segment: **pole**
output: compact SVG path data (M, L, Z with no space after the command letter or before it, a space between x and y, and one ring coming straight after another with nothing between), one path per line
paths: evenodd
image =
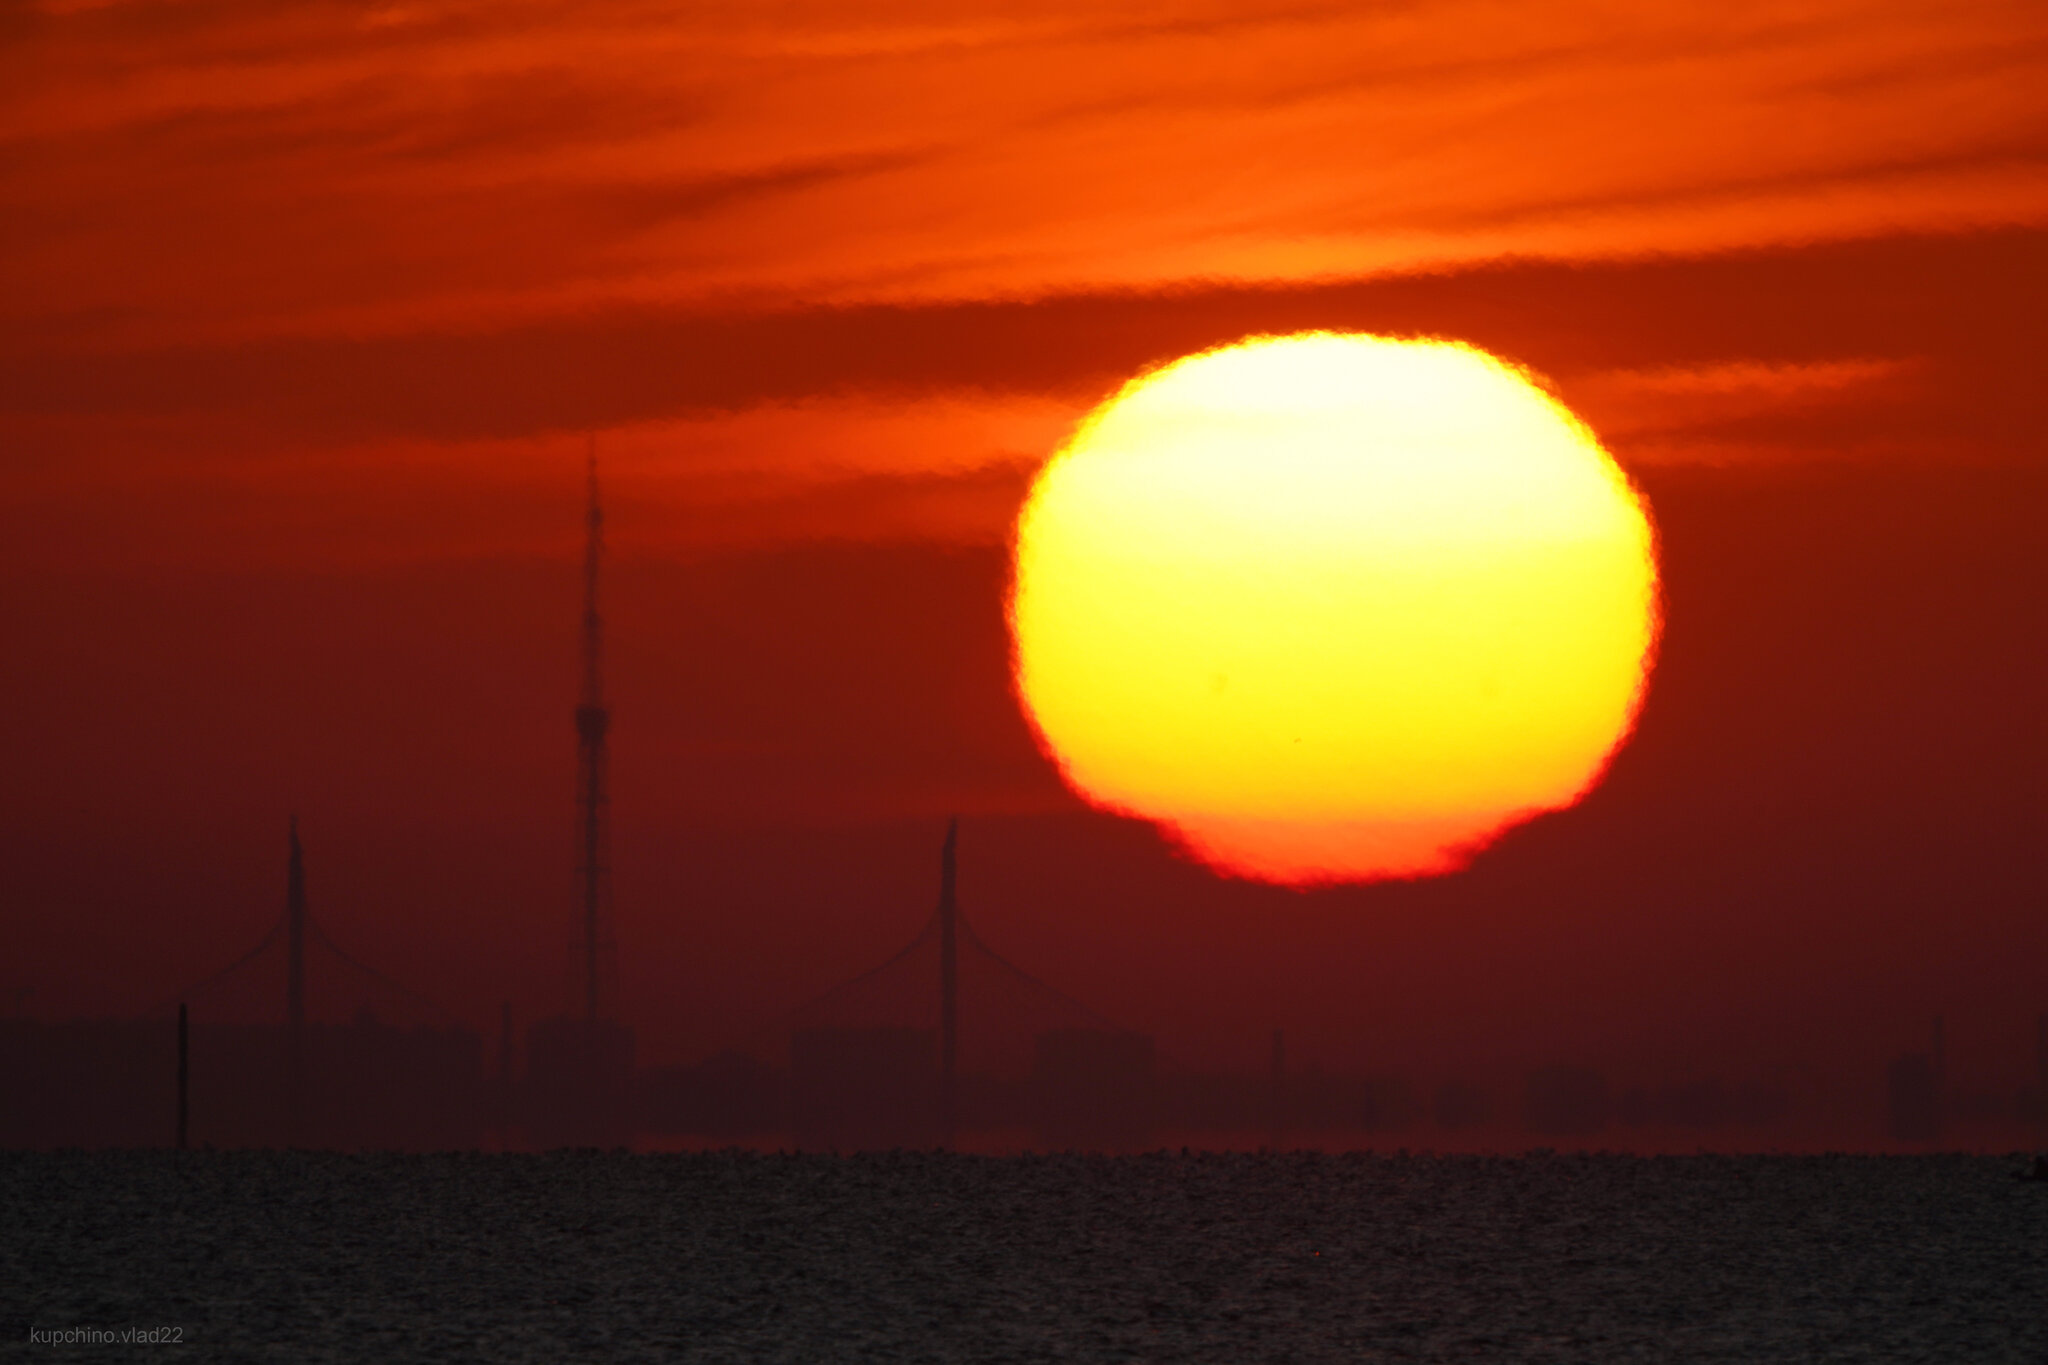
M509 1146L509 1134L514 1106L513 1059L514 1048L512 1006L510 1000L501 1003L501 1028L499 1046L496 1111L495 1116L501 1150Z
M188 1147L189 1083L188 1012L186 1003L181 1002L178 1007L176 1039L177 1062L176 1079L176 1148L183 1151Z
M2043 1134L2048 1136L2048 1013L2037 1014L2036 1025L2036 1098L2039 1105L2039 1120Z
M942 880L939 913L941 970L941 1128L943 1145L949 1149L955 1145L957 1121L957 1038L958 1018L956 853L958 820L950 820L942 852Z
M581 697L575 714L579 745L579 809L583 914L584 998L586 1020L594 1024L600 1014L600 914L605 868L604 810L607 800L607 737L610 714L602 696L602 619L599 609L599 581L602 553L602 514L599 495L594 437L589 447L585 596L582 626L583 672Z
M1284 1029L1275 1027L1272 1034L1270 1054L1269 1115L1271 1134L1270 1146L1275 1150L1281 1149L1286 1130L1287 1109L1286 1100L1286 1054Z
M288 1142L295 1147L304 1142L305 1066L305 936L307 913L305 877L302 849L294 814L289 828L287 1029L288 1067Z

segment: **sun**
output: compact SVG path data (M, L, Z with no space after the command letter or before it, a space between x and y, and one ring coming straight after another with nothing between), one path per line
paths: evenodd
M1455 870L1511 824L1576 802L1632 728L1659 636L1654 533L1644 502L1588 429L1525 372L1464 343L1320 332L1251 339L1185 358L1136 379L1091 414L1038 476L1017 523L1010 611L1019 697L1067 782L1094 804L1156 821L1202 861L1227 874L1296 885L1423 876Z

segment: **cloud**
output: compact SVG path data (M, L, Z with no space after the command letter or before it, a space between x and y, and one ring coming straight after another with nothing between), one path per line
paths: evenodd
M2048 15L2018 0L1970 7L1829 0L1794 14L1690 4L1627 12L1576 1L1529 10L1476 0L1383 8L1155 3L1107 17L1083 5L991 7L968 17L925 5L696 8L543 2L499 6L133 5L37 14L0 56L0 160L6 166L0 324L20 335L64 315L107 342L465 328L620 304L692 308L739 296L807 303L916 303L1157 289L1199 280L1293 284L1531 255L1579 260L2048 222Z
M621 502L621 543L661 556L817 541L1001 545L1032 471L1089 407L1142 367L1253 333L1328 328L1464 338L1540 371L1629 466L1869 463L2044 465L2048 402L2031 371L2048 305L2048 233L2006 233L1832 244L1691 260L1503 263L1471 271L1282 287L1229 286L969 303L711 312L627 307L496 330L100 351L71 347L16 352L0 364L0 436L12 476L0 488L6 562L22 571L167 563L354 565L572 553L575 476L585 435L596 433Z
M358 570L451 562L573 557L582 529L574 516L585 438L567 434L445 441L388 438L349 444L276 444L276 437L239 431L244 449L199 449L190 430L143 421L76 434L77 450L17 469L0 491L6 560L37 571L136 572L175 566L216 570ZM812 543L1001 547L1035 467L1064 437L1083 407L1057 400L995 395L943 395L905 405L827 398L616 427L601 433L599 451L612 512L610 536L621 553L672 559ZM182 442L177 458L164 458L160 446Z
M1868 454L1876 436L1915 401L1926 397L1926 363L1918 358L1850 358L1778 365L1753 361L1601 371L1579 376L1566 392L1571 405L1610 444L1622 449L1633 463L1767 463L1815 456L1811 439L1816 423L1825 423L1832 443L1823 450L1836 459Z
M2017 369L2038 344L2048 233L2007 233L1843 243L1706 258L1584 263L1506 262L1478 269L1360 281L1111 292L985 302L714 310L632 306L562 315L505 328L105 350L16 344L0 372L0 422L15 422L17 450L34 451L32 424L190 420L271 430L290 449L389 437L466 441L612 428L838 395L901 403L946 394L1034 395L1072 404L1093 401L1142 367L1252 333L1325 328L1455 336L1532 366L1571 388L1594 372L1708 365L1926 361L1924 395L1960 433L2018 432L2038 402Z

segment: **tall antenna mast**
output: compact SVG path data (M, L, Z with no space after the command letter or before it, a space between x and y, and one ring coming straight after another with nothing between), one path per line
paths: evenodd
M599 609L599 580L603 541L595 440L593 435L588 446L588 497L584 608L582 622L582 685L575 717L579 743L578 803L580 858L578 873L582 904L582 944L586 1019L595 1022L600 1016L600 921L607 881L607 787L609 710L604 700L602 670L602 619Z

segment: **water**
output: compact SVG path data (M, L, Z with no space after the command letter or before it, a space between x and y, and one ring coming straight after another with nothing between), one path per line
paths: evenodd
M1404 1157L1304 1154L1008 1157L549 1154L412 1156L250 1152L0 1153L0 1327L25 1359L183 1356L223 1360L1119 1361L2048 1361L2048 1185L2014 1182L2012 1160L1966 1157ZM180 1346L26 1346L32 1330L178 1328Z

